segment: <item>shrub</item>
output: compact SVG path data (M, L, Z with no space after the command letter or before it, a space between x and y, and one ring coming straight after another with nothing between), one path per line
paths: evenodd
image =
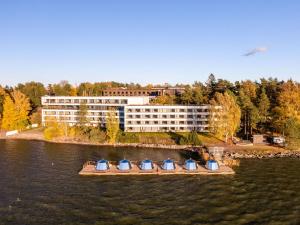
M100 130L100 129L95 127L91 127L91 128L88 133L89 140L93 142L104 143L107 137L104 131Z
M61 133L59 129L57 128L59 127L47 127L46 129L45 127L44 134L44 138L47 140L52 140L57 137L59 137Z
M202 143L198 136L198 135L196 131L191 131L193 132L188 133L187 137L182 136L179 141L179 144L182 145L202 145Z
M134 133L119 132L118 135L117 140L119 141L117 142L124 143L137 143L139 142L139 138L138 135L137 135Z

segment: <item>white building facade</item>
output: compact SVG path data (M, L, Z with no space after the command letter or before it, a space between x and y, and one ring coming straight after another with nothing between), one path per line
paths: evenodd
M49 122L55 120L59 122L67 123L72 126L77 124L79 120L80 105L82 104L86 105L87 111L86 117L91 125L105 127L105 123L107 114L110 110L114 110L116 116L119 120L121 129L127 132L166 132L170 131L177 132L182 132L194 130L200 132L208 132L208 127L210 112L210 106L208 105L195 106L191 105L151 105L149 96L139 96L135 97L131 96L102 96L96 97L62 96L42 96L42 103L43 107L42 112L42 123L44 126Z

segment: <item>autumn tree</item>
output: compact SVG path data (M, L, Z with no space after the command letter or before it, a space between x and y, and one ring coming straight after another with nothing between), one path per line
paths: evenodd
M5 97L5 93L6 94L4 89L0 86L0 125L1 123L2 116L3 110L3 105Z
M210 129L213 134L217 137L221 139L225 138L226 143L229 137L233 137L236 133L239 128L241 115L241 111L238 105L234 96L230 93L226 92L223 94L217 92L214 97L210 102L211 106Z
M119 119L117 118L117 114L115 109L111 108L107 113L106 116L106 134L108 138L108 142L111 144L113 144L117 141L116 140L119 130Z
M27 96L30 100L32 108L34 109L41 106L41 97L45 95L46 95L47 92L43 84L39 82L37 82L31 81L33 82L28 82L24 84L18 84L16 88L16 90L18 90L20 91Z
M27 97L22 93L16 90L11 93L11 97L10 95L6 95L5 97L3 109L3 118L2 123L1 125L3 129L10 130L16 130L14 129L20 130L25 129L28 124L29 116L28 117L29 112L31 109L28 97Z
M261 126L268 122L268 118L270 114L269 112L270 106L270 102L268 97L266 93L264 88L263 87L259 96L257 108L259 113L259 122L261 125Z
M59 96L70 96L73 92L72 88L73 88L71 84L70 85L68 81L62 81L58 84L51 85L51 91L52 91L54 95Z
M278 106L273 109L274 117L274 122L278 130L283 131L286 123L289 119L293 118L297 121L300 121L300 84L295 82L291 80L290 80L285 83L281 86L281 91L277 99L278 105Z
M175 103L175 96L167 95L164 95L156 97L153 101L154 104L171 105Z

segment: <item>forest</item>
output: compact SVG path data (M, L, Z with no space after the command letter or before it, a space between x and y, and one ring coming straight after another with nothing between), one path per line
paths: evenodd
M298 146L300 142L300 83L292 80L282 81L275 78L262 79L255 81L246 80L233 82L222 79L218 79L211 73L206 82L202 83L197 81L192 84L176 84L175 87L184 87L184 91L182 94L173 96L169 95L160 96L153 100L153 104L172 104L199 105L203 104L220 105L227 110L227 117L222 122L231 123L230 129L221 132L221 137L226 133L226 138L232 136L237 136L244 139L249 139L252 134L264 134L266 133L284 135L288 141L290 145ZM82 83L77 86L71 84L67 81L61 81L61 83L45 85L39 82L33 82L21 83L13 87L7 86L0 86L0 117L1 129L5 130L16 129L22 130L28 125L34 123L40 123L41 118L40 114L41 110L41 96L45 95L84 96L101 96L104 90L108 88L125 87L129 89L172 86L168 84L158 85L149 84L145 86L133 83L103 82L90 83L88 82ZM217 135L219 131L213 130L211 131Z

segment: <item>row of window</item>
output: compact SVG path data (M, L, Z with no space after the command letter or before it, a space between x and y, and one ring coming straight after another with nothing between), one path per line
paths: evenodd
M50 105L46 106L43 106L43 109L47 109L64 110L80 110L80 106L78 105ZM114 110L123 111L123 107L121 106L103 106L91 105L87 105L86 108L88 110L97 110L101 111L110 110Z
M175 125L179 124L186 125L194 125L192 124L199 125L207 125L208 123L208 121L127 121L126 124L131 125L142 125L140 124L152 125L167 124Z
M193 109L191 108L186 109L184 108L177 109L173 108L169 109L155 108L150 108L138 109L140 108L133 109L129 108L128 107L127 112L131 113L132 112L138 112L136 113L143 112L174 112L191 112L189 113L196 112L209 112L209 110L204 108Z
M161 131L165 131L163 132L170 131L194 131L192 130L203 132L208 132L207 128L201 127L196 127L198 128L192 127L162 127L156 128L138 127L127 127L126 130L129 131L142 132Z
M44 115L78 115L81 113L78 111L73 111L75 112L67 111L44 111ZM106 116L107 113L105 112L87 112L87 116ZM124 113L123 112L117 113L119 112L115 112L115 116L121 115L119 116L123 117L124 115Z
M43 104L53 104L57 103L62 104L128 104L128 100L126 99L45 99L43 102Z
M126 118L131 119L137 119L144 118L148 119L152 118L156 119L157 118L161 118L165 119L172 118L170 119L180 118L185 119L183 118L193 119L197 119L195 118L202 119L208 119L209 116L207 115L159 115L153 114L155 115L127 115Z
M60 116L60 117L56 119L59 121L79 121L80 119L80 117L72 117L64 116ZM92 122L95 121L103 123L105 123L105 118L103 117L104 118L98 117L90 117L89 116L88 121ZM50 116L44 116L44 121L51 121L55 118L54 117ZM124 123L121 121L123 120L119 121L120 123Z

